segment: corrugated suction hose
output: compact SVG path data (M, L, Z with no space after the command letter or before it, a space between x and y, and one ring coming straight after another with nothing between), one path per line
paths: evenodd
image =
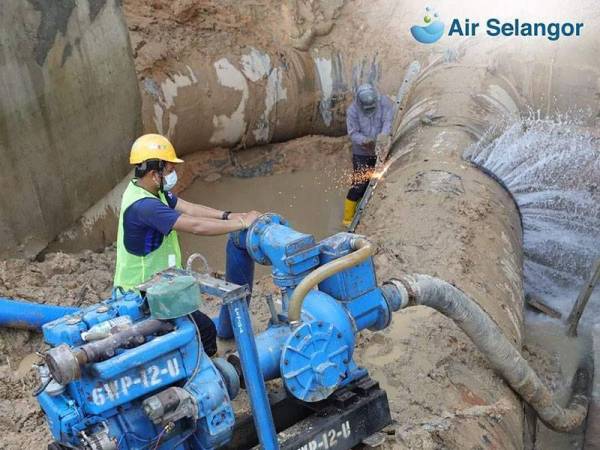
M572 395L570 402L566 407L562 407L554 400L551 392L544 384L520 353L504 335L498 326L478 304L464 293L445 281L425 275L413 275L398 279L405 288L404 295L408 295L408 306L424 305L436 310L454 321L465 333L486 357L494 370L504 378L516 393L536 411L541 421L553 430L560 432L573 432L583 424L587 415L589 400L588 388L590 381L590 372L583 366L578 369L573 380Z

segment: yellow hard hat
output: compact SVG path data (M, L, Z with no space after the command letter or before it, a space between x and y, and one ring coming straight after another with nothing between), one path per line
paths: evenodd
M177 157L174 147L166 137L158 134L147 134L138 138L132 145L130 153L130 164L139 164L145 161L155 159L175 163L181 163L184 161Z

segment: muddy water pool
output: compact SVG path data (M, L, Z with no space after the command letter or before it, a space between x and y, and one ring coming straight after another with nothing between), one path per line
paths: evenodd
M296 230L314 235L318 240L342 230L341 223L346 187L343 177L332 171L300 170L290 173L245 178L239 177L223 177L213 182L202 180L196 180L180 195L184 199L220 209L238 211L257 210L263 212L274 212L285 217ZM205 237L181 233L180 238L184 259L192 253L199 252L205 256L213 270L223 271L225 267L225 247L227 236ZM259 275L267 274L269 269L262 266L256 269Z

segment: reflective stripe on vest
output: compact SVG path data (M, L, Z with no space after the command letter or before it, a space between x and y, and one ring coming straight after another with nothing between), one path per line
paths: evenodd
M117 241L116 269L115 271L114 286L120 286L126 289L132 289L148 280L156 273L169 267L181 267L181 252L176 231L172 230L168 235L164 236L161 245L156 249L144 256L138 256L131 253L125 248L123 219L126 211L133 203L144 198L158 198L136 184L134 179L128 185L122 197L118 228ZM169 205L163 192L159 192L159 198L165 205Z

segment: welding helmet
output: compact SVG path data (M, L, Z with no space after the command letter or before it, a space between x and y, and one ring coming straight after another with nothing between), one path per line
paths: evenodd
M378 103L379 99L379 95L377 91L373 85L367 83L362 85L357 89L356 96L360 107L365 113L370 114L374 112L377 108Z

